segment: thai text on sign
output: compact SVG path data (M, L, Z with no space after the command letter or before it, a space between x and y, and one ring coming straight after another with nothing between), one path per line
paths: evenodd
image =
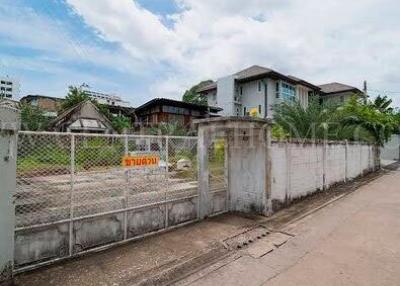
M159 165L160 157L157 155L136 155L130 156L132 155L127 155L123 157L122 162L122 166L125 167L140 167L157 166Z

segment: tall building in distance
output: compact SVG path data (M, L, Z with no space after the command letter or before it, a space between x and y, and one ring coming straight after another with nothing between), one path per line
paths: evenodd
M122 100L121 97L104 93L98 92L91 90L86 86L84 86L84 92L89 96L97 101L98 103L103 104L114 106L129 107L130 103L127 101Z
M0 98L16 99L18 97L20 89L20 85L18 80L11 78L7 76L0 76Z

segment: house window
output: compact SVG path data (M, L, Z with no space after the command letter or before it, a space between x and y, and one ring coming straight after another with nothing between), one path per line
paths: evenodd
M240 95L243 95L243 87L240 87Z
M259 115L261 115L262 109L261 105L258 106L258 111Z
M245 106L243 110L244 112L244 116L247 116L247 110Z
M292 86L286 83L282 83L281 88L281 89L280 93L285 100L294 100L296 96L296 91L295 87Z
M262 89L262 85L261 81L258 81L258 90L260 93Z
M280 81L276 82L276 98L280 98L280 82L278 82Z

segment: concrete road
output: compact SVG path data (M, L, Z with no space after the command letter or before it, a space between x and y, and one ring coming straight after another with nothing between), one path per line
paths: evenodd
M366 185L355 192L302 220L287 227L283 230L293 235L285 244L258 259L245 254L239 258L203 276L199 274L179 284L202 285L285 285L358 285L362 286L371 285L400 285L400 171L393 171Z

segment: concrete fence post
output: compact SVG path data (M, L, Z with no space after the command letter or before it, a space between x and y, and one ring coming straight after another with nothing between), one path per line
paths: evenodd
M289 142L287 140L285 143L285 148L286 166L286 172L285 193L286 191L285 197L285 201L288 203L290 199L291 195L291 147L290 149L291 146Z
M17 148L17 141L19 125L19 110L15 107L13 103L6 101L0 101L0 180L1 184L0 191L0 284L6 284L11 283L13 276L14 250L15 209L13 199L16 189L16 170Z
M323 180L322 181L322 190L326 190L327 188L327 177L326 179L327 173L327 140L323 140L322 148L323 148L322 152L322 156L323 162L322 171L323 175L322 176Z
M345 167L345 176L344 181L347 182L348 180L348 156L349 158L348 153L348 140L345 140L345 163L344 161Z
M266 159L265 157L266 165L265 163L266 179L265 185L266 193L266 197L265 214L266 216L270 216L273 212L272 199L272 129L271 124L267 124L265 128L265 132L266 134L265 138L266 142L266 155L265 153Z
M199 127L198 134L198 179L199 186L198 187L199 192L198 211L198 218L202 219L206 218L209 214L209 173L208 162L209 152L208 148L210 143L210 134L206 127Z

